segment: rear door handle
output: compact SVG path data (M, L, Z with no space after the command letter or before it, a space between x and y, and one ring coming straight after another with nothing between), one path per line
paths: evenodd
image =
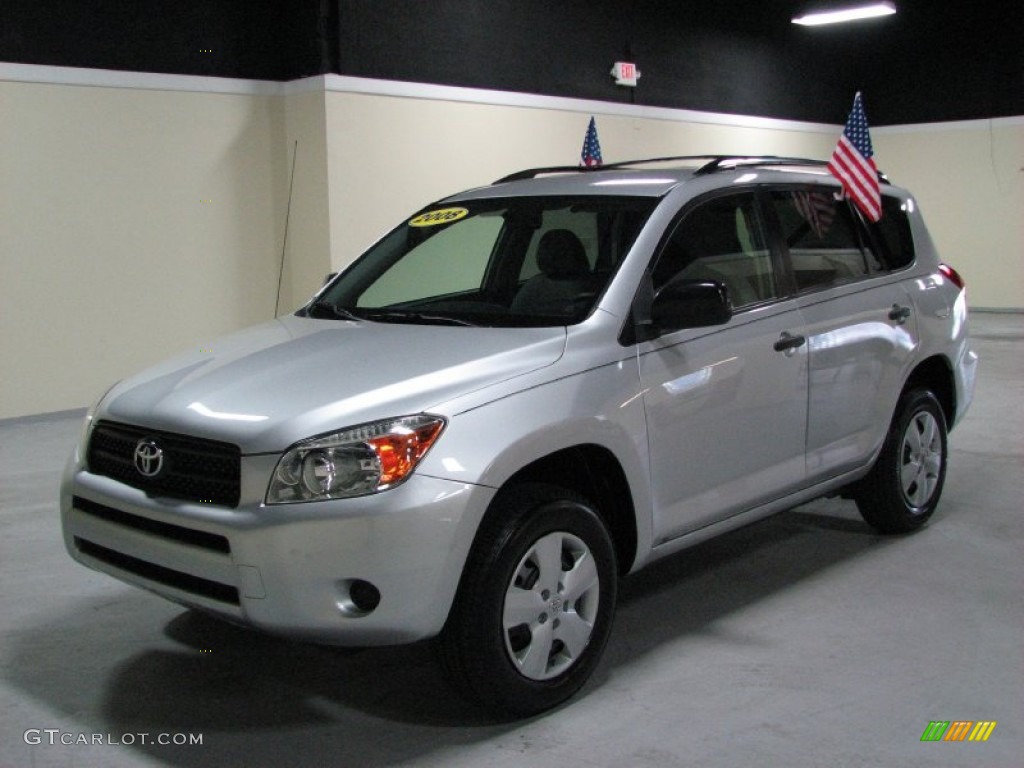
M788 332L782 332L779 338L774 344L774 350L783 352L788 356L792 356L799 347L803 346L806 342L806 338L802 335L793 335Z
M889 319L898 323L901 324L905 323L909 318L911 314L911 308L907 306L902 306L898 304L893 304L888 314Z

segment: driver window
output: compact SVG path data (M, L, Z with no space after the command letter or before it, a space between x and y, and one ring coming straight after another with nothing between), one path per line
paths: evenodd
M678 224L663 249L653 271L653 282L655 291L676 276L696 280L717 280L725 285L734 308L738 309L774 298L778 295L771 257L753 192L714 198L699 205Z

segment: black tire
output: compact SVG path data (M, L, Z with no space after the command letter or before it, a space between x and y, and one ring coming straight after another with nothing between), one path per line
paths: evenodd
M947 427L944 413L934 394L924 388L906 392L901 398L881 452L870 473L856 485L854 496L859 511L867 523L881 533L905 533L921 528L934 512L940 499L946 473L947 455Z
M442 662L452 681L467 695L501 715L528 716L550 709L574 695L585 683L598 664L611 629L617 594L617 567L614 549L605 525L590 504L578 494L555 486L537 483L526 483L503 489L495 499L476 538L462 576L459 592L439 643Z

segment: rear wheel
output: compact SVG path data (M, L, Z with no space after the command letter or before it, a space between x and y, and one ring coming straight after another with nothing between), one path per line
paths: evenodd
M454 682L473 698L500 712L523 717L554 707L578 691L596 667L610 632L617 593L617 574L614 550L606 528L592 506L577 494L554 486L530 483L507 488L494 501L467 562L458 597L441 638L442 659Z
M856 487L855 498L859 511L869 524L883 533L900 533L912 531L922 526L935 511L943 488L947 458L947 428L943 410L934 395L929 390L917 389L903 394L881 452L870 473Z

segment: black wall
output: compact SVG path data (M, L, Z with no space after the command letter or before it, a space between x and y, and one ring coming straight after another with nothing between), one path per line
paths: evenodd
M288 80L325 72L821 122L842 123L856 90L863 90L871 125L1024 115L1024 19L1019 0L987 0L953 6L931 0L897 0L897 16L838 28L801 28L789 22L804 0L407 0L178 0L1 0L0 5L0 61L276 80ZM607 70L619 57L636 61L642 74L636 90L615 86Z
M0 0L0 61L120 70L278 80L321 72L319 5L316 1L251 0Z

